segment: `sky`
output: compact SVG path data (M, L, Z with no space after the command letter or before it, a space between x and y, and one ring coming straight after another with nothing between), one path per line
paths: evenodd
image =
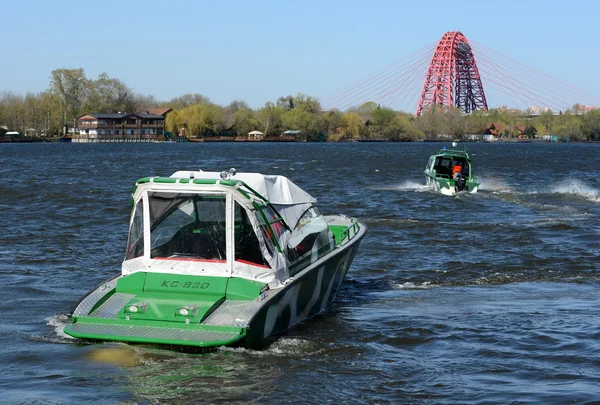
M600 96L600 85L596 73L600 64L600 25L596 22L600 11L600 1L584 0L568 3L555 0L455 1L341 0L266 1L254 0L188 1L184 0L158 1L153 0L103 1L20 0L2 2L3 37L0 70L0 92L37 93L48 89L52 70L62 68L83 68L88 78L95 79L102 72L121 80L138 93L152 95L163 102L187 93L200 93L221 106L236 100L244 100L254 109L283 96L301 93L319 98L343 88L397 60L439 40L446 31L461 31L468 39Z

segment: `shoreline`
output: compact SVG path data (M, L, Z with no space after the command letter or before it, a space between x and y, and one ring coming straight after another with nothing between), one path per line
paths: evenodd
M379 143L383 142L398 143L407 142L446 143L454 141L447 139L400 140L392 140L379 138L369 139L353 139L333 141L309 141L301 140L272 138L259 140L255 139L218 137L214 138L206 137L208 138L195 138L171 140L142 139L136 138L99 139L82 142L78 140L74 141L68 138L30 138L8 139L0 138L0 143L20 144L27 143L87 143L91 144L108 143L216 143L303 143L307 142L316 143ZM600 140L573 141L567 142L536 139L498 139L489 141L483 140L460 140L455 142L466 143L481 143L496 144L515 143L519 144L532 143L540 144L545 143L565 144L572 143L600 143Z

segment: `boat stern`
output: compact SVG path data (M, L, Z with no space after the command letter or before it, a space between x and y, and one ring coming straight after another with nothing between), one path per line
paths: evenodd
M246 325L237 325L233 324L221 325L205 322L215 310L226 301L249 302L260 294L262 285L254 281L221 277L211 277L139 272L112 280L100 286L83 299L72 315L72 323L64 328L66 334L83 339L207 347L231 345L243 339L246 334Z

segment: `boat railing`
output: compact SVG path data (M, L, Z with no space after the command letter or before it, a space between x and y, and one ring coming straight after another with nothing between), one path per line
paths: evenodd
M358 233L360 229L358 222L355 218L351 218L351 224L347 226L341 226L337 225L333 226L330 226L335 238L336 245L341 246L353 239Z

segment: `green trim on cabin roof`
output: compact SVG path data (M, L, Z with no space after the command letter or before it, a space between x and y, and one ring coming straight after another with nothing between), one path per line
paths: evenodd
M251 194L268 204L270 204L269 200L241 180L231 179L224 180L210 179L196 179L182 178L160 177L145 177L137 180L133 189L132 196L137 191L138 185L148 183L171 184L190 184L209 185L218 184L234 188L247 199L251 201Z
M168 184L177 183L177 179L173 178L165 177L156 177L151 180L151 182L158 183L164 183Z

